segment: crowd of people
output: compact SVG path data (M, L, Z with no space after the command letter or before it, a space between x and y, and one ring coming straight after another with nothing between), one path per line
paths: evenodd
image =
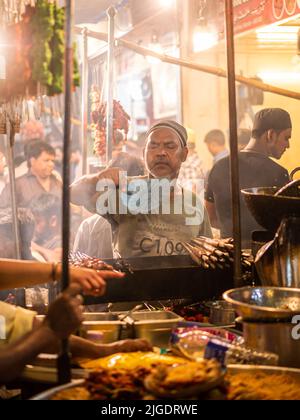
M218 129L211 130L203 140L213 158L213 166L208 171L197 151L197 139L194 132L173 121L165 120L153 125L146 134L143 160L119 150L107 168L99 173L80 177L80 151L78 147L73 147L71 159L72 178L71 193L72 231L70 242L73 250L102 259L109 259L116 255L126 257L170 256L187 253L182 244L198 236L213 237L212 227L218 230L221 237L232 237L232 219L230 177L230 161L224 133ZM10 188L7 179L5 153L0 153L0 255L1 273L0 290L50 283L60 278L62 247L61 241L62 151L61 146L51 144L44 139L38 138L26 142L24 146L24 161L20 163L16 171L16 193L21 241L22 257L26 262L14 261L14 243L12 239L12 220ZM122 274L115 272L95 272L91 270L72 268L71 273L71 287L50 306L46 320L41 324L36 323L34 314L0 301L0 314L8 320L6 330L7 339L0 342L5 347L0 352L0 382L14 378L28 360L46 349L57 349L58 340L69 336L82 320L82 301L77 295L81 292L99 295L105 294L105 280L112 278L121 278ZM241 189L255 187L281 187L289 182L288 171L273 160L279 160L288 148L292 133L292 124L290 116L284 109L273 108L260 110L255 116L252 132L245 130L239 130L239 157ZM121 349L147 349L150 345L140 341L97 348L74 337L71 341L75 354L102 355ZM241 198L243 247L250 247L252 232L259 228ZM169 191L167 212L163 200L154 201L154 186L165 180L169 181ZM119 193L117 202L111 207L110 192ZM141 189L138 198L133 196L132 185ZM150 212L141 207L142 202L150 205ZM109 181L109 188L101 188L102 184ZM205 200L197 197L205 191ZM127 211L122 211L125 202ZM179 197L182 205L177 206ZM195 185L200 182L202 189ZM60 325L59 319L65 320Z

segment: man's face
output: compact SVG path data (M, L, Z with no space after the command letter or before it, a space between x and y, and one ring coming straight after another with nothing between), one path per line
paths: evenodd
M268 133L268 137L269 141L268 144L269 152L270 156L274 158L279 160L290 146L290 141L292 133L292 129L287 129L283 131L278 132L280 131L270 130Z
M164 178L171 179L171 180L177 178L182 164L186 160L188 153L187 147L183 147L178 135L172 129L166 128L159 128L150 134L147 141L146 148L144 152L146 165L148 171L152 177L160 179Z
M33 158L31 160L31 167L35 174L42 178L48 178L52 173L54 169L55 163L55 156L47 153L48 152L42 152L40 156L37 159Z

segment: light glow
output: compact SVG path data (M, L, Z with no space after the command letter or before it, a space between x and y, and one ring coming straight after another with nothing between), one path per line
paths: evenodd
M160 4L162 7L169 8L173 7L175 4L175 0L160 0Z
M193 49L195 53L207 50L211 48L217 44L218 42L218 37L216 33L212 32L205 31L203 30L199 27L200 28L196 28L196 29L193 36Z
M258 41L262 43L270 42L277 43L282 43L286 42L297 43L299 27L297 26L271 26L262 28L256 30L256 36Z
M259 73L258 72L258 77L262 79L265 83L274 83L278 82L288 84L297 83L295 82L300 82L300 72L276 71L271 70L269 71L266 70Z
M154 42L149 45L149 49L157 53L162 54L164 53L163 49L160 43L158 42ZM147 60L149 63L150 64L156 64L161 61L160 59L150 56L146 56Z

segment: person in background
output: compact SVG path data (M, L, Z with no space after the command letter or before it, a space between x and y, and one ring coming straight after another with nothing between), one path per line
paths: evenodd
M198 154L196 144L196 135L195 131L191 129L187 129L188 137L188 141L187 145L189 152L188 156L186 161L182 164L178 180L181 186L194 192L195 182L202 182L204 189L205 171L203 167L203 163Z
M16 187L17 205L20 207L28 207L33 198L45 192L51 193L60 197L62 193L62 184L53 173L55 162L55 150L44 141L34 141L28 145L27 152L27 161L28 169L27 173L16 180ZM9 186L6 186L3 191L0 197L0 207L5 208L10 206L10 191Z
M113 242L111 225L106 219L101 216L96 214L83 221L78 230L75 240L73 250L75 252L81 252L93 257L105 259L113 259ZM109 166L111 168L118 168L127 173L128 176L132 177L143 176L145 173L145 166L142 160L124 152L120 152L115 159L113 159Z
M288 112L282 109L276 108L268 108L260 111L255 115L251 139L247 146L239 153L240 179L240 183L241 189L260 187L282 187L290 181L288 171L273 160L275 159L279 160L285 152L290 146L289 142L292 134L292 124L290 116ZM208 183L206 190L206 205L212 226L221 229L221 238L231 237L233 233L232 228L232 212L230 180L230 163L229 156L218 162L213 168L209 176ZM261 228L256 222L247 207L241 196L241 215L242 237L243 246L247 249L251 247L252 232Z
M220 130L218 129L214 129L216 130L212 130L206 134L204 141L210 153L213 157L213 165L214 165L220 160L228 156L229 152L227 148L226 147L226 141L224 133Z
M24 309L0 302L0 315L4 321L1 325L0 350L0 384L4 385L15 379L20 375L26 364L30 363L41 353L55 353L59 352L61 340L66 339L70 337L70 349L73 356L77 357L95 359L112 354L122 352L148 351L152 350L152 346L145 340L127 340L104 345L94 343L75 336L71 336L79 327L83 320L83 309L82 305L83 301L80 295L81 287L73 284L59 296L55 302L49 307L48 313L43 322L36 320L36 313Z
M20 137L22 142L16 142L15 149L16 155L18 160L15 164L15 173L16 179L26 174L28 170L27 160L26 153L28 147L32 142L41 141L45 141L45 131L44 127L42 123L36 120L29 120L21 126Z
M12 208L7 208L5 209L0 209L0 258L12 259L16 257L16 251L14 237L13 225ZM31 251L31 241L33 236L34 226L34 222L33 217L29 209L18 208L18 216L17 218L19 223L20 245L21 258L25 260L32 260L33 258Z
M38 253L44 257L45 261L60 261L62 254L61 231L61 218L62 212L61 205L61 201L56 195L45 193L39 196L34 198L30 204L30 208L34 219L35 225L31 247L32 252Z

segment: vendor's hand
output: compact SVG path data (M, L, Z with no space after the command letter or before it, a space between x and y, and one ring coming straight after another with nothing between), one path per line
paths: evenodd
M120 168L109 168L104 170L97 174L89 175L83 177L73 183L70 188L71 192L71 200L72 204L79 206L83 206L92 213L96 213L96 204L99 197L99 192L97 192L97 185L99 181L107 179L112 181L117 188L119 185L119 176Z
M82 307L83 300L80 294L81 288L79 285L73 284L60 295L50 306L43 325L49 327L58 339L66 339L77 330L83 320L83 305Z
M111 344L113 354L114 353L122 353L139 352L143 352L152 351L153 349L152 345L146 340L140 339L136 339L138 340L129 340L119 341Z
M89 295L96 296L104 296L106 289L106 280L115 279L119 279L123 278L126 274L115 271L96 271L91 269L75 267L70 267L70 279L72 283L79 284L82 288L84 293Z
M115 168L109 168L101 172L97 175L98 180L97 182L101 181L102 180L111 180L115 185L117 188L119 185L119 176L121 169L117 167L113 167Z

